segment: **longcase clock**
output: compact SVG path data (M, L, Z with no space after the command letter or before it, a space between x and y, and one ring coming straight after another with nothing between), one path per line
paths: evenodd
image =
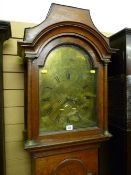
M24 41L18 43L18 54L23 58L25 66L25 149L30 152L32 161L32 175L68 175L72 174L83 175L98 175L99 167L98 155L100 143L110 138L107 125L107 66L110 60L110 56L113 51L109 46L108 39L99 32L93 24L88 10L59 5L57 4L52 4L46 19L39 25L32 28L25 29Z

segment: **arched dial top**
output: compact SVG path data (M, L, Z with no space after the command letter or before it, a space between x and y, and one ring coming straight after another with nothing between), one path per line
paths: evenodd
M97 69L94 68L89 54L81 48L77 46L69 44L63 44L65 45L58 46L49 53L47 57L43 66L39 67L39 131L43 133L52 132L71 130L81 129L86 128L93 127L97 126L96 103L96 83Z

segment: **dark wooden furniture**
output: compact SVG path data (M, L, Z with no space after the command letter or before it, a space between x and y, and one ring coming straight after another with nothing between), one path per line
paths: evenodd
M112 55L111 59L111 63L109 65L109 127L110 131L113 135L109 145L110 151L109 161L111 166L110 169L111 170L110 174L115 175L117 174L122 175L130 175L131 173L131 29L127 28L126 28L121 31L117 33L110 37L110 43L111 47L119 49L116 53Z
M3 90L3 45L4 41L9 39L11 36L11 31L10 24L9 22L1 21L0 22L0 174L4 175L5 173L5 149L4 145L5 141L4 136L4 98L3 93L4 95Z
M24 59L25 67L25 148L30 152L32 160L32 175L61 175L59 174L67 175L71 174L84 175L98 175L99 171L99 147L101 142L108 140L111 136L108 131L107 114L107 66L110 60L110 57L113 50L109 46L109 40L99 32L93 24L88 10L80 9L56 4L52 4L51 8L45 21L39 25L32 28L27 28L25 31L24 41L18 43L18 54Z

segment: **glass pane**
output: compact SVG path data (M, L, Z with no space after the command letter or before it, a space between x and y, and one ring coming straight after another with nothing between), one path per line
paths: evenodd
M92 68L92 66L89 55L82 49L76 46L70 45L64 45L56 48L49 54L45 62L44 66L39 69L39 114L40 118L39 120L40 132L50 132L68 130L72 130L91 127L96 126L96 70Z

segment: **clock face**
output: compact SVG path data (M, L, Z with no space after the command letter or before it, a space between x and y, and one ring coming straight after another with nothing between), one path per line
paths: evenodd
M71 45L63 45L58 47L51 51L47 57L43 67L39 67L39 128L40 132L54 132L58 131L71 130L82 129L97 126L96 107L96 71L92 65L90 56L81 48L77 46Z

